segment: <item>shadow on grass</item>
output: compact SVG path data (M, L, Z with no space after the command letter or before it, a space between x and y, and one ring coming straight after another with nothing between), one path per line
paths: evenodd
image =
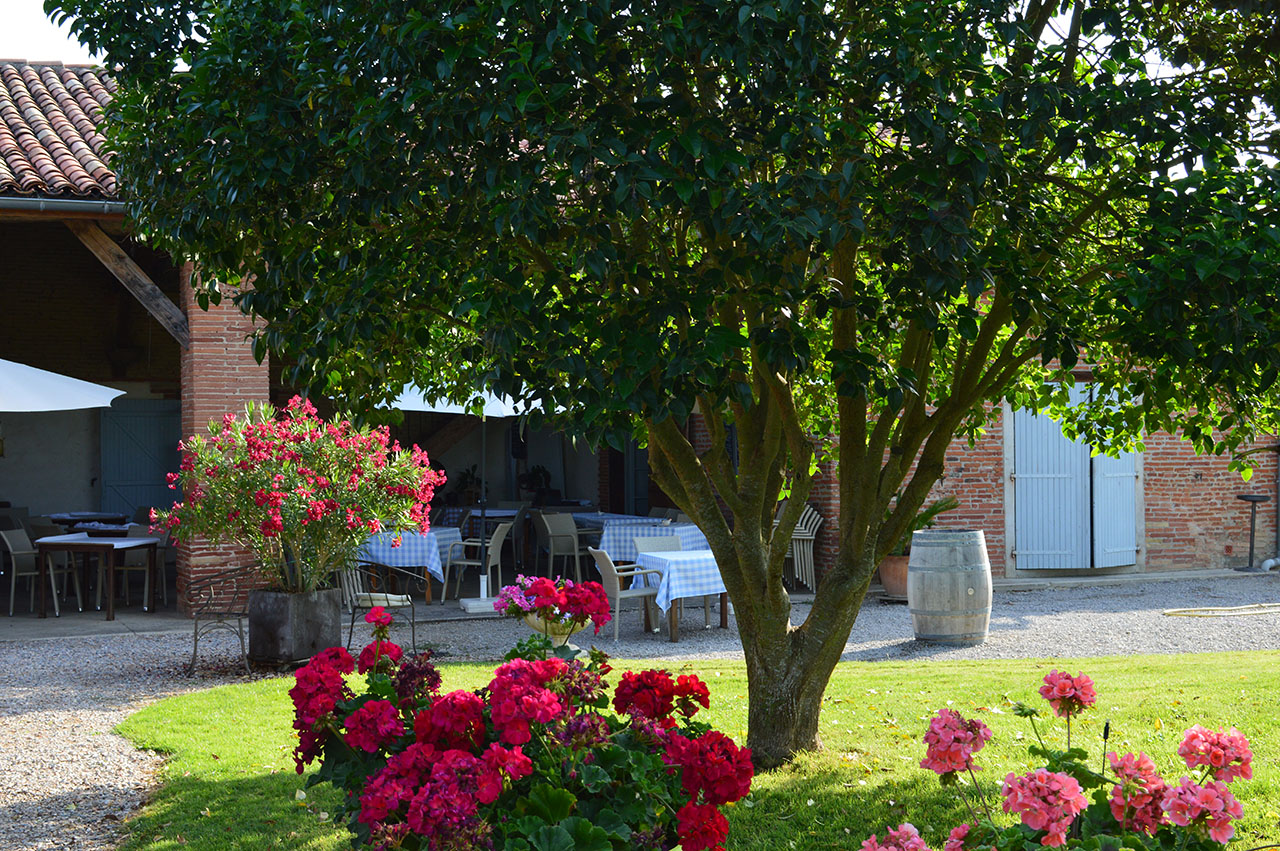
M726 809L730 822L728 849L855 849L874 832L883 842L886 830L907 821L915 825L931 847L940 848L951 828L973 819L956 790L940 786L933 774L890 779L872 776L863 767L834 765L830 755L815 759L803 756L791 766L757 776L750 799Z
M302 779L295 774L282 772L235 779L213 780L171 775L152 801L127 826L129 839L119 847L124 851L132 849L250 849L277 848L302 849L340 849L349 847L349 835L344 825L322 820L320 813L327 812L332 820L340 798L336 791L326 787L309 789L305 801L294 800Z

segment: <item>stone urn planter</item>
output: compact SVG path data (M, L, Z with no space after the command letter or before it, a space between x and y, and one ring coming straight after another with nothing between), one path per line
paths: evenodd
M535 631L548 637L551 641L553 647L564 647L571 636L585 628L585 624L580 625L574 624L567 624L556 621L548 621L537 615L532 613L524 615L523 619L528 626Z
M881 583L884 589L884 599L897 602L907 602L907 592L909 555L892 555L884 558L878 568Z
M342 646L342 593L339 588L306 592L286 592L257 590L249 592L248 620L249 624L249 656L251 660L267 664L280 665L304 661L327 647Z

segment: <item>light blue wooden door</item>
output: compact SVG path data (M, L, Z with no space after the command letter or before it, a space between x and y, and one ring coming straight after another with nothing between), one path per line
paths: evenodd
M165 478L167 473L177 471L179 462L178 442L181 438L180 401L174 400L140 400L118 399L110 409L104 409L101 420L102 510L132 515L139 506L168 507L180 495L168 488Z
M1078 569L1090 567L1090 452L1087 446L1068 440L1057 422L1049 417L1020 409L1013 416L1014 454L1014 563L1018 569Z
M1122 453L1118 459L1099 454L1092 459L1093 518L1093 567L1117 567L1136 563L1137 545L1137 528L1136 517L1137 493L1136 456L1132 453Z
M1091 447L1068 440L1057 422L1046 416L1019 410L1013 417L1014 460L1014 556L1017 569L1079 569L1117 567L1137 563L1137 500L1136 455L1124 452L1117 459L1101 455L1091 457ZM1088 400L1089 387L1079 385L1071 390L1073 405Z

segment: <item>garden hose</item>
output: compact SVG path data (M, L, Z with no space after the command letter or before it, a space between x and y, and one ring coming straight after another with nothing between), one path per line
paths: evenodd
M1270 604L1252 604L1234 607L1214 607L1170 609L1162 612L1164 616L1185 617L1222 617L1238 615L1258 615L1274 613L1280 613L1280 603Z

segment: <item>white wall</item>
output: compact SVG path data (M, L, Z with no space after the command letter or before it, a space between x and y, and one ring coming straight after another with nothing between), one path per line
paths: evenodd
M4 441L4 455L0 459L0 499L29 509L32 516L63 511L98 511L100 498L99 439L99 412L95 410L74 411L30 413L0 413L0 435Z

